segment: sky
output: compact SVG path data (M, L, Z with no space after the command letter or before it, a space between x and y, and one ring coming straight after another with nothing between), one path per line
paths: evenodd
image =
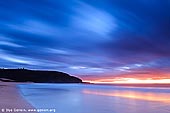
M20 68L62 71L82 78L84 81L108 83L118 82L122 82L126 81L131 83L144 81L145 82L162 82L170 83L170 4L170 0L67 0L69 1L61 0L0 0L0 68Z

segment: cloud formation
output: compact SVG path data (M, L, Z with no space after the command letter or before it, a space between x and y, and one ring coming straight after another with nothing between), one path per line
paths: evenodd
M85 79L87 78L104 77L113 77L129 75L136 76L154 75L153 72L160 72L159 76L166 76L170 77L170 34L169 30L170 30L170 0L129 0L131 1L124 0L120 1L114 0L106 0L102 1L90 0L70 0L66 2L62 0L43 0L39 1L31 0L7 0L5 1L0 1L0 67L7 68L14 68L23 67L31 69L37 69L58 70L67 72L71 74L79 76Z

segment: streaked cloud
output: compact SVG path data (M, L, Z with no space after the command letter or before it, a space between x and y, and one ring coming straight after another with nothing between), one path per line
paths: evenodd
M23 67L31 69L36 69L59 70L75 75L79 76L87 80L96 80L105 78L106 79L117 77L131 77L135 76L140 78L149 76L152 77L156 75L155 72L159 73L159 76L169 77L170 69L170 31L169 33L170 25L170 4L169 0L156 0L152 1L134 0L129 1L125 0L120 1L114 0L106 0L102 1L90 0L70 0L66 2L62 0L52 1L54 0L45 0L39 1L27 0L23 1L17 0L7 0L5 1L0 1L0 67L8 68Z

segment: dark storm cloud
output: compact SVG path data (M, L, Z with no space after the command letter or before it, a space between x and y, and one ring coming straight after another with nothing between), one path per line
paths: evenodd
M123 62L132 64L137 63L143 63L152 62L159 59L162 63L164 62L169 63L164 59L170 57L170 31L169 33L170 25L170 15L168 11L169 11L169 1L160 1L156 0L158 1L145 2L140 1L132 3L128 2L123 8L122 6L123 13L120 17L124 17L121 20L121 18L118 20L124 24L120 24L120 30L113 35L112 37L114 37L112 40L105 44L105 49L109 54L110 52L110 57L117 60L122 60ZM154 65L158 65L163 67L165 66L160 63ZM165 67L169 69L169 66ZM119 14L118 17L119 18Z
M170 8L170 0L149 0L151 1L143 0L107 0L103 1L93 0L71 0L67 1L59 0L56 1L52 0L43 0L39 1L31 0L1 0L0 5L0 66L8 68L22 67L34 69L38 69L59 70L68 72L72 74L76 74L81 75L85 74L94 75L98 75L104 73L110 73L117 74L127 72L133 72L151 69L151 70L155 69L168 72L170 65L169 61L170 57L170 31L169 33L170 25L170 16L169 12Z

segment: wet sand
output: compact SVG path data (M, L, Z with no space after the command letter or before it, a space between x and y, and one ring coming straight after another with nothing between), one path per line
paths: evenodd
M19 90L18 90L16 85L19 83L9 82L1 82L0 80L0 113L6 112L10 112L14 113L12 112L21 113L35 113L37 112L29 111L27 110L34 109L32 105L27 102L20 94ZM25 109L27 111L21 111Z

